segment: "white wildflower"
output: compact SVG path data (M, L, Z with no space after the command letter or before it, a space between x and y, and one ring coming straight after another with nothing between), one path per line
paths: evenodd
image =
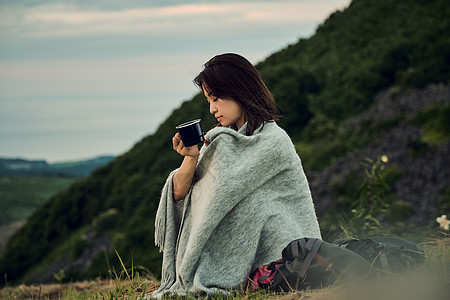
M442 215L441 217L436 218L436 222L440 224L440 228L441 227L446 230L449 230L450 220L448 220L446 215Z

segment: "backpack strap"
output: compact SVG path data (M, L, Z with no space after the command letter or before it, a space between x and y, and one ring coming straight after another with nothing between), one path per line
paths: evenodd
M262 276L258 278L257 282L258 286L262 287L261 286L263 285L261 285L263 281L270 277L271 273L270 275Z
M291 254L293 258L298 257L300 257L300 249L304 249L306 245L306 243L305 239L299 239L301 240L296 240L292 242L291 243Z
M306 250L308 250L309 251L300 269L299 274L304 279L307 272L307 271L311 264L315 254L317 253L319 249L323 242L322 240L316 238L314 239L310 238L312 239L309 239L305 246Z
M384 243L378 243L379 245L379 250L378 254L382 268L385 270L390 271L391 269L390 265L387 258L387 251L386 247Z

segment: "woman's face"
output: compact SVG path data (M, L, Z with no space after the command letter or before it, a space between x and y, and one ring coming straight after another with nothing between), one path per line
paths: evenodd
M236 101L229 99L222 99L209 94L208 90L203 87L203 92L209 104L210 108L210 113L214 115L217 120L222 126L227 127L235 124L239 130L245 122L244 114L242 109L240 105Z

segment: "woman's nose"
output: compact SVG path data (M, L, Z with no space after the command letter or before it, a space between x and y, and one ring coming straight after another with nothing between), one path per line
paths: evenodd
M217 111L217 109L214 103L215 102L210 102L210 112L211 114L215 114Z

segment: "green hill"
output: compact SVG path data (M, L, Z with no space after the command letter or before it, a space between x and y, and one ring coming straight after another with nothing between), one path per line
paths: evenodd
M0 175L23 175L27 176L32 175L48 175L80 177L89 175L94 170L108 163L114 159L114 156L100 156L95 158L84 160L55 163L48 163L44 160L29 160L17 158L17 159L0 158Z
M450 209L449 175L443 163L448 161L450 150L449 125L450 8L444 0L355 0L345 10L335 12L319 27L314 35L273 54L257 66L276 99L283 117L280 124L292 137L300 154L310 181L322 228L326 235L336 229L333 211L347 211L361 178L358 172L358 159L384 154L392 148L393 164L389 171L393 212L389 218L414 226L427 226L437 212ZM160 270L161 256L153 242L154 219L161 189L169 172L180 164L182 158L170 148L175 125L190 119L202 118L205 130L214 123L203 97L199 94L175 110L159 127L155 133L141 140L126 153L54 197L30 218L27 224L11 239L0 262L0 272L7 275L8 281L30 281L39 282L52 280L54 273L64 270L68 280L102 275L107 276L108 267L120 269L113 247L119 252L126 265L144 266L158 277Z

